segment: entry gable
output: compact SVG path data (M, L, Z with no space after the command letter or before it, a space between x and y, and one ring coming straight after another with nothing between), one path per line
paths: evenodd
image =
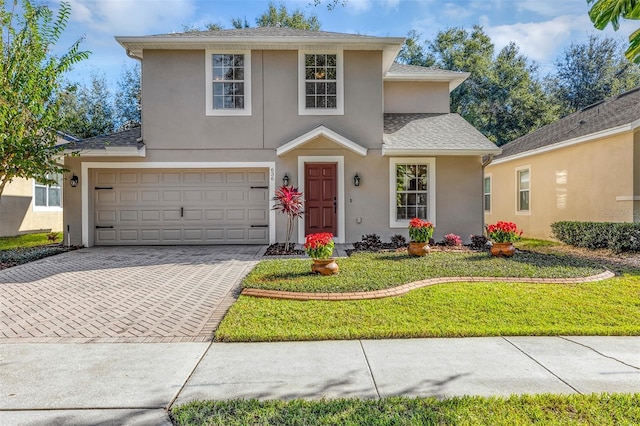
M297 148L322 136L335 143L361 156L366 156L368 149L335 132L322 125L320 125L314 129L277 148L277 155L281 156Z

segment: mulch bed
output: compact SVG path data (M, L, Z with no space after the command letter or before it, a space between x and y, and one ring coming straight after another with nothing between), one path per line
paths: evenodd
M54 255L81 248L83 246L68 246L60 244L52 244L48 245L0 251L0 270L26 263Z
M295 245L296 244L292 243L289 245L289 250L285 250L285 243L276 243L269 246L265 252L264 256L280 256L301 255L305 255L305 250L294 249Z

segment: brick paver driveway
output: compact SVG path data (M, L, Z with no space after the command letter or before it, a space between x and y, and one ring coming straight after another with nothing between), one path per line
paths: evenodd
M181 246L177 247L96 247L69 252L0 271L0 343L25 342L175 342L211 340L213 331L239 291L240 280L257 262L261 246Z

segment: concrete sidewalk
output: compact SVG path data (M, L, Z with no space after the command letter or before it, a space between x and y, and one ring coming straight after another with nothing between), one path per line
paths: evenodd
M640 337L498 337L486 338L421 339L229 344L220 343L88 344L0 344L0 421L1 425L88 424L127 424L144 425L171 424L163 408L199 399L260 398L376 398L396 395L415 396L498 395L548 393L640 392Z

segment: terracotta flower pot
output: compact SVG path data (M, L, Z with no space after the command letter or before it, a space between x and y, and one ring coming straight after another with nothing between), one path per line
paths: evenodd
M413 256L424 256L429 253L430 249L430 248L427 242L422 243L414 242L410 242L408 248L408 253Z
M327 259L313 259L313 262L311 266L311 271L315 274L328 275L339 274L339 267L334 258L329 258Z
M512 257L515 253L515 248L511 242L499 243L493 242L491 248L491 252L492 256L501 257Z

